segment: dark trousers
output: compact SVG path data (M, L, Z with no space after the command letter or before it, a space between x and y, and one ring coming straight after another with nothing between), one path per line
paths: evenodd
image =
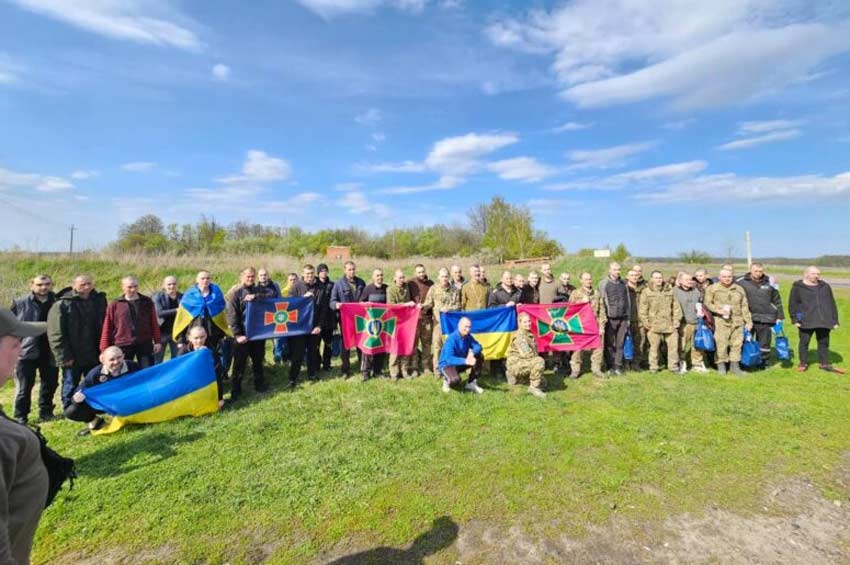
M605 323L604 348L605 359L608 369L618 370L622 370L623 366L623 347L626 335L630 326L629 320L625 318L619 319L610 319Z
M83 403L72 402L65 408L64 412L67 419L82 422L89 422L95 418L98 415L104 413L101 411L97 411L84 401Z
M16 388L16 394L14 402L14 417L27 419L31 408L31 395L35 384L37 371L40 378L39 401L39 413L41 417L52 415L54 406L53 398L58 386L58 368L54 366L51 358L48 356L37 359L27 360L23 359L18 361L15 374Z
M808 364L808 355L809 345L812 335L816 334L817 346L818 361L821 366L829 365L829 355L830 329L826 328L805 329L799 328L799 347L798 352L800 363L804 365Z
M331 325L331 327L322 328L320 336L320 340L323 345L322 347L321 360L321 367L325 370L330 370L333 350L333 337L334 329Z
M265 340L258 340L254 341L248 341L241 344L234 341L233 346L233 360L232 391L241 392L241 385L244 372L249 358L251 359L252 369L254 380L254 387L264 386L264 372Z
M446 366L440 371L444 379L448 382L451 387L459 387L462 383L460 374L468 370L470 370L468 381L470 383L476 382L481 373L484 361L483 355L480 354L476 356L476 364L472 367L467 365L459 366Z
M124 353L125 360L134 360L138 363L140 368L145 368L154 365L155 359L153 352L153 346L149 344L140 345L138 344L133 344L131 345L119 346Z
M234 341L231 337L226 337L221 340L219 345L220 361L222 369L222 373L225 377L230 372L233 358L233 353Z
M166 350L170 350L170 359L175 359L178 355L177 343L174 340L172 335L162 335L161 342L162 348L158 354L154 354L155 363L158 364L163 362Z
M92 369L97 365L83 366L79 366L75 365L63 368L63 377L61 395L63 409L67 408L73 402L71 397L82 378Z
M354 348L350 349L342 348L340 356L341 362L341 370L344 375L350 376L351 372L351 364L350 359L352 351L356 351L358 360L358 365L362 365L362 355L359 349Z
M320 334L302 335L288 338L290 343L290 366L289 379L292 383L297 382L300 372L306 356L307 373L309 378L313 379L318 375L320 363L319 358L319 345L321 338Z
M772 334L772 329L774 324L763 323L759 322L753 322L753 332L762 352L764 361L767 362L767 354L769 354L771 348Z
M386 363L387 354L383 353L371 355L363 353L361 357L361 374L366 377L380 377Z

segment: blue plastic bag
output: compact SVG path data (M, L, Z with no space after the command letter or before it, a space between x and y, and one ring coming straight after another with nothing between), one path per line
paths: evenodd
M693 345L695 349L705 352L712 352L716 349L714 337L712 332L705 323L704 318L697 318L697 327L694 334L694 341Z
M779 320L774 327L773 330L775 334L775 350L777 359L781 361L789 361L791 358L791 353L789 341L786 335L785 335L781 320Z
M630 331L628 331L625 337L623 345L623 356L624 360L629 361L634 360L634 344L632 336Z
M753 339L753 334L744 327L744 341L741 354L741 365L751 368L756 368L762 366L762 356L759 343Z

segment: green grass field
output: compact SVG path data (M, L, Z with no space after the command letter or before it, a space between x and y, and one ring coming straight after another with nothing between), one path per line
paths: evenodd
M825 497L847 499L846 487L835 479L850 450L850 376L777 368L743 377L638 373L608 380L550 378L550 396L542 401L504 383L484 379L485 395L443 394L435 377L405 381L343 381L334 373L325 381L285 391L285 370L267 367L273 390L260 396L249 390L235 408L212 416L130 428L107 437L77 438L78 424L59 420L42 426L54 449L77 458L79 478L73 492L64 491L42 519L33 556L35 562L135 562L145 558L164 563L253 563L265 559L275 563L315 562L380 546L403 547L437 523L454 525L422 539L419 547L436 563L455 563L459 554L453 538L470 523L485 523L504 532L517 525L532 526L543 536L581 536L616 517L652 526L673 515L719 507L746 515L760 511L760 497L768 486L792 477L807 476ZM833 334L833 360L839 364L850 355L850 333L843 328ZM117 266L88 265L113 293ZM3 265L4 280L51 265ZM842 320L850 320L850 295L839 293ZM13 385L0 390L0 403L10 412ZM473 562L491 562L495 556L484 555ZM137 273L155 281L160 273ZM788 332L796 348L796 330Z

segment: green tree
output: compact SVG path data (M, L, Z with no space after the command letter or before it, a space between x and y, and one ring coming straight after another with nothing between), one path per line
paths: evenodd
M624 243L619 243L611 253L611 260L621 263L626 261L631 255L627 249Z

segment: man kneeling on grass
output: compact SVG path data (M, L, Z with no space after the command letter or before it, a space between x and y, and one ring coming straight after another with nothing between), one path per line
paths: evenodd
M518 321L519 329L512 339L508 350L506 375L509 385L516 385L518 381L527 379L529 383L528 391L533 395L543 399L546 395L544 391L546 384L544 373L545 363L543 358L538 353L535 339L531 331L531 319L528 313L523 312L518 315Z
M457 329L447 337L441 351L439 362L439 370L444 380L442 392L449 392L452 387L459 388L462 383L460 373L470 370L470 374L465 389L479 394L483 393L483 389L476 384L483 365L483 348L470 333L471 327L470 318L464 317L459 320Z
M117 346L108 346L99 356L101 364L93 368L84 378L72 396L72 401L65 409L65 416L70 420L89 423L77 435L84 436L103 427L105 422L101 415L104 412L96 410L86 402L85 390L133 372L139 369L139 365L133 361L126 361L122 349Z

